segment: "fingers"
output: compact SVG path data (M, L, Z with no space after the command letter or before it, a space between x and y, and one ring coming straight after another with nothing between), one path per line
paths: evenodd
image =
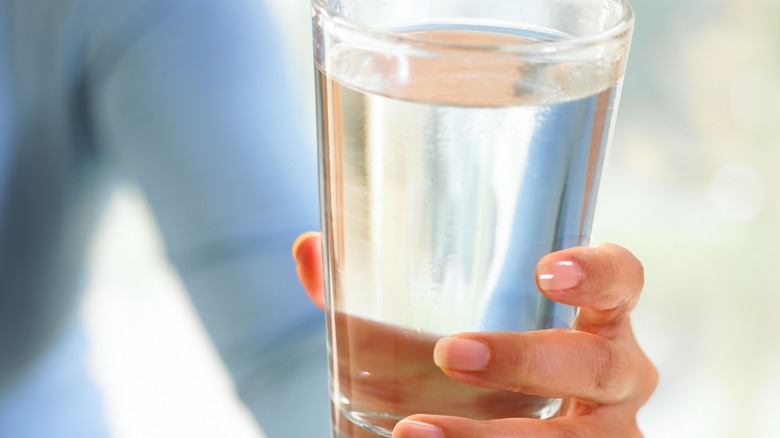
M393 438L543 438L632 438L642 436L632 416L617 415L611 412L601 412L585 417L563 417L545 421L525 418L511 418L487 421L479 421L447 416L417 415L407 418L398 423L393 431Z
M652 393L658 381L657 371L638 345L631 329L629 317L639 298L644 280L643 267L630 252L616 245L603 245L593 248L574 248L549 255L542 259L537 268L537 282L542 293L552 300L580 308L574 331L559 329L525 333L469 333L441 339L434 348L434 361L450 378L476 386L513 391L550 398L565 398L569 400L569 415L544 421L519 418L479 421L447 416L416 415L399 422L393 433L393 438L583 437L642 437L636 423L636 412Z
M643 266L628 250L614 244L604 244L594 247L577 247L553 253L540 260L536 271L537 283L542 293L553 301L580 307L577 324L577 328L595 333L606 326L613 324L627 317L638 301L644 282Z
M315 305L321 309L325 308L324 286L321 241L320 234L315 232L307 232L298 237L293 245L292 253L296 263L296 267L299 279L304 288Z
M537 281L543 293L555 301L581 307L574 330L549 330L525 333L469 333L441 339L434 350L434 361L451 378L471 385L514 391L551 398L572 398L591 406L614 405L624 402L636 407L645 402L656 386L658 378L657 371L637 343L631 328L629 315L639 298L643 283L643 267L630 252L616 245L602 245L594 248L575 248L551 254L541 260L537 269Z
M631 398L640 386L639 380L648 378L643 356L608 339L586 332L557 329L519 334L507 332L487 333L471 333L440 339L434 350L434 362L451 378L475 386L507 390L551 398L575 398L585 400L595 405L616 403Z

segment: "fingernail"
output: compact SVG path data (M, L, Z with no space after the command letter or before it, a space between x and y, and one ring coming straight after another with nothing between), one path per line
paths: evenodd
M583 275L581 269L576 263L569 261L560 261L552 263L542 264L537 267L537 282L540 289L546 291L561 291L575 288L581 283Z
M480 341L461 338L442 338L437 343L434 349L434 361L438 367L460 371L480 371L486 368L489 358L489 350L486 344Z
M396 437L432 438L444 438L444 434L442 430L436 426L430 424L412 420L402 420L393 428L393 436Z

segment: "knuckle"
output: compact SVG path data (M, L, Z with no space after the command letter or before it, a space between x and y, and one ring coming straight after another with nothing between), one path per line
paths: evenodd
M592 379L592 389L596 395L606 396L611 399L620 398L625 395L626 388L624 384L626 372L626 366L625 361L620 350L616 348L613 342L602 338L601 342L596 343L594 355L594 365Z
M564 329L551 329L524 337L524 342L513 343L513 348L503 350L512 352L502 362L501 369L497 374L503 377L503 386L507 389L531 394L536 393L549 385L549 380L558 370L560 363L561 353L559 344L550 340L560 339L569 335L571 331Z
M528 392L532 392L534 386L530 377L538 375L543 370L544 358L546 357L544 345L533 348L525 344L521 348L514 350L512 355L507 362L509 380L505 382L511 391Z
M660 375L656 366L645 356L645 370L644 377L640 380L646 383L641 394L641 403L644 404L655 391L658 386L660 379Z
M644 267L637 257L625 248L611 243L604 243L593 248L592 252L584 254L582 260L588 272L592 274L590 289L595 292L598 298L593 307L600 310L622 313L629 311L636 305L644 285Z

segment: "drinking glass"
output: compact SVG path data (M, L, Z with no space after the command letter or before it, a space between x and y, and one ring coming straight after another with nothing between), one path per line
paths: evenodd
M334 437L388 436L397 421L414 413L448 414L478 419L513 417L548 418L557 412L561 401L516 392L479 388L452 381L432 362L435 340L462 331L524 331L571 327L577 309L552 302L539 293L533 272L541 256L571 246L588 245L600 178L613 127L633 28L631 7L622 0L313 0L313 37L316 75L322 219Z

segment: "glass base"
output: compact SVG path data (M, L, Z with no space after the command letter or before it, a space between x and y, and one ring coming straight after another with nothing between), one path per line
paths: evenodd
M373 412L368 412L352 411L344 409L339 409L339 416L342 424L334 429L334 438L350 438L391 437L393 429L397 423L405 417ZM538 412L540 419L545 420L556 416L562 405L562 399L555 399L547 406Z

